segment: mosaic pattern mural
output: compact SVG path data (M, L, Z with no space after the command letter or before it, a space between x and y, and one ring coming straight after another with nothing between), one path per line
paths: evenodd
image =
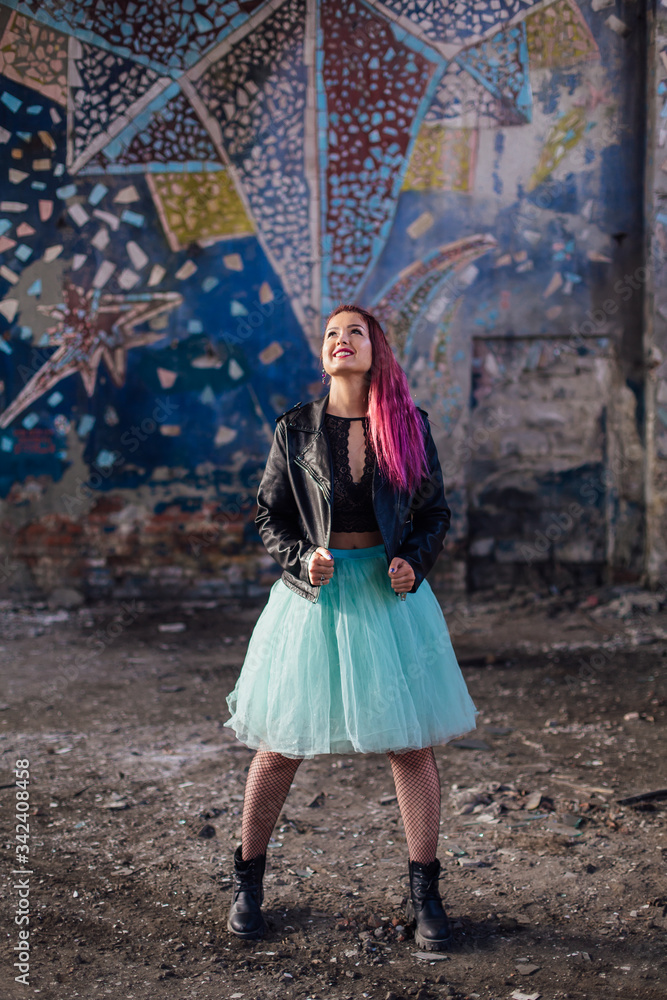
M199 59L200 54L245 21L262 0L230 0L211 2L207 0L171 0L167 3L135 2L122 5L105 0L20 0L5 6L13 7L43 24L56 27L68 34L89 40L102 48L153 67L159 71L177 76Z
M159 164L161 173L167 165L187 164L191 170L201 169L207 164L213 169L220 169L220 162L210 138L187 99L176 84L172 84L144 109L142 113L114 137L87 165L86 173L94 173L143 171Z
M473 189L476 160L478 131L474 129L454 129L438 125L430 126L424 125L420 130L410 161L403 185L403 190L423 190L469 191Z
M266 16L253 32L237 40L233 48L225 46L205 60L202 75L196 81L196 90L201 99L201 112L213 134L220 134L221 154L230 164L268 256L272 260L297 313L307 330L314 329L314 311L311 299L310 274L314 252L309 216L309 193L306 170L306 114L308 78L304 60L306 0L288 0L275 10L266 7Z
M592 33L574 0L560 0L558 2L544 7L526 19L530 57L530 64L534 69L551 68L560 68L577 65L584 61L599 58L599 50Z
M0 40L0 73L10 79L34 88L45 96L64 106L67 102L67 73L68 41L65 35L18 13L12 13Z
M449 63L446 72L426 115L425 122L482 127L520 125L530 120L532 101L528 72L528 53L524 23L499 32L489 40L464 51Z
M174 468L195 482L205 466L217 489L239 479L241 439L253 469L263 459L275 415L295 401L319 394L317 356L323 315L341 300L360 299L379 311L416 392L444 430L456 428L469 402L452 373L471 361L461 328L547 331L568 323L587 302L592 267L611 262L608 225L595 206L602 187L613 207L627 122L621 121L621 78L609 67L622 58L624 33L611 18L571 0L479 0L467 4L430 0L199 0L124 5L122 16L109 0L8 0L0 5L0 422L0 494L10 489L18 454L23 476L41 470L39 453L25 442L41 436L51 476L62 475L78 446L89 463L123 452L122 435L153 393L172 400L175 416L139 454L132 480L126 467L109 476L108 486L150 481L155 469Z
M323 250L328 263L323 284L323 305L325 312L337 301L349 301L354 295L379 243L386 234L407 162L407 153L442 68L425 47L418 51L413 39L371 12L359 0L343 6L335 0L326 0L322 5L321 29L324 42L320 57L325 113L320 116L320 151L322 164L327 166L323 231Z
M149 67L87 43L72 40L69 80L69 99L70 115L68 160L74 172L78 172L98 149L109 143L112 136L139 112L139 102L161 78L159 73Z
M458 46L476 41L494 32L508 21L526 14L536 4L530 0L478 0L451 3L446 0L410 0L406 2L399 0L388 0L383 6L403 22L409 23L431 41L451 43Z

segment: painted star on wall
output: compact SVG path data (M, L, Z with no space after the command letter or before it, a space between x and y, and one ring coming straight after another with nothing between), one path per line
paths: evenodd
M70 282L64 288L65 303L38 307L40 311L56 320L56 325L47 331L51 346L56 346L56 350L27 383L5 411L0 416L0 427L6 427L22 412L52 387L68 376L77 372L81 375L87 395L93 396L100 363L103 359L114 384L121 386L125 380L127 353L131 348L147 345L163 338L163 332L137 332L136 328L161 314L172 310L181 304L182 296L175 292L159 293L143 296L102 295L98 290L85 291Z

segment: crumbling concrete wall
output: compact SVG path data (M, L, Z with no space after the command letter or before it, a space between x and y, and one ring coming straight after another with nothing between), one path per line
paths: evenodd
M667 578L667 11L664 4L654 3L649 6L649 46L647 96L648 115L646 189L646 276L645 339L644 343L647 372L646 438L647 443L645 485L647 509L646 580L651 586L663 584Z
M451 555L465 571L468 587L557 586L643 579L647 547L646 500L646 413L642 315L647 276L643 214L646 27L643 10L626 6L622 28L605 4L596 4L585 14L601 50L601 66L561 73L544 66L531 73L534 120L514 142L512 157L498 153L494 161L497 248L475 264L479 274L448 327L449 342L471 369L469 408L462 407L451 441L449 466L453 488L464 495L466 515L463 538L451 540ZM589 123L579 144L570 129L571 150L537 183L533 148L542 163L558 123L574 122L580 112ZM596 131L593 121L606 101L605 127ZM619 67L624 66L622 87L617 87Z

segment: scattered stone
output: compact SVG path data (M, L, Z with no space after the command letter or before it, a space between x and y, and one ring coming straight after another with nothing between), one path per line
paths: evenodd
M179 692L185 690L184 685L173 684L169 685L165 684L160 686L160 691L167 693L174 693Z
M511 995L512 1000L537 1000L541 997L540 993L536 992L529 994L524 993L520 990L515 990Z
M491 747L484 740L478 739L462 739L464 740L452 741L448 744L451 747L459 749L490 751Z
M160 623L158 626L158 630L161 632L178 632L186 630L186 623L182 622L175 622L173 623Z
M467 855L467 852L458 845L454 843L452 843L446 848L445 853L450 855L453 857L462 857Z
M542 794L539 792L532 792L528 798L525 804L525 808L528 810L533 810L538 809L542 801Z
M499 800L497 804L503 811L520 811L523 807L523 803L518 800L518 798L510 796Z
M309 808L314 808L323 807L325 802L325 792L321 790L315 797L312 801L307 804Z
M533 964L520 963L516 965L516 970L519 974L524 975L531 975L538 971L539 971L540 967Z
M617 598L596 608L592 613L598 620L603 617L613 616L625 619L633 617L637 611L644 614L655 614L660 611L664 601L664 596L641 591L628 591Z
M559 823L551 819L545 823L545 829L549 832L556 834L573 837L579 837L582 835L581 831L577 830L571 826Z
M471 788L453 793L451 796L459 815L466 815L474 811L478 805L482 807L491 803L492 799L488 793L478 788Z
M417 952L411 953L413 957L423 961L445 961L450 960L450 956L439 952L432 952L427 951L423 952Z
M207 823L202 826L198 833L198 836L203 838L208 839L212 838L216 836L216 831L214 826Z
M516 918L509 916L505 915L500 917L499 918L499 926L500 930L505 931L513 931L517 930L518 926L518 922Z
M646 802L653 800L662 800L667 799L667 789L661 789L634 795L615 800L619 805L633 805L637 803Z
M49 595L47 601L49 608L55 609L60 608L68 609L78 607L84 603L85 598L78 590L68 587L56 587Z
M123 810L130 807L129 806L126 800L118 796L112 796L111 798L99 804L101 808L112 810Z
M582 817L573 813L563 813L558 818L562 824L569 827L578 828L582 823Z
M397 794L389 795L382 796L379 800L379 804L384 805L390 804L397 801Z

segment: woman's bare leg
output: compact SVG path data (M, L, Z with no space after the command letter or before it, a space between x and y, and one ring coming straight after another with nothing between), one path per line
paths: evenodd
M298 768L303 758L288 758L278 753L267 751L257 751L250 764L245 788L242 821L242 860L247 860L265 854L273 830Z
M426 864L435 860L439 833L441 798L440 778L432 746L397 754L390 750L387 754L391 763L399 807L404 825L410 861Z

